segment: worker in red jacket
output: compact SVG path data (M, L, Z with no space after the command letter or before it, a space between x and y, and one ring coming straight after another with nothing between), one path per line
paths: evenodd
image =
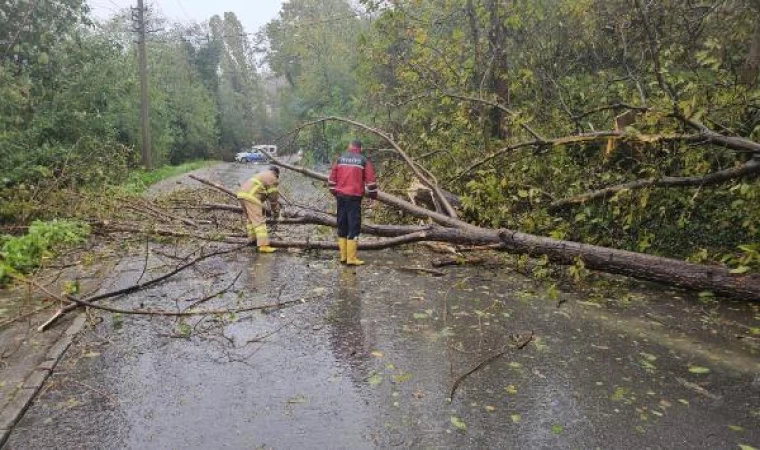
M329 190L337 198L337 222L341 263L357 266L365 263L357 258L358 238L361 227L361 204L365 193L371 199L376 199L378 191L375 172L372 163L362 153L362 143L356 139L350 145L347 151L333 164L328 180Z

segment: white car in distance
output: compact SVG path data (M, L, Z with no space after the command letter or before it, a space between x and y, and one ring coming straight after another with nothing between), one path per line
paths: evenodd
M252 151L257 151L268 154L269 155L275 157L277 156L278 150L276 145L256 145L252 147Z

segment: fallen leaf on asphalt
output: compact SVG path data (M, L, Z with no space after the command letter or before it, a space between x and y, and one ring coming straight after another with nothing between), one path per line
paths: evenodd
M561 425L553 425L552 428L552 433L556 434L554 435L558 435L560 434L564 431L564 427Z
M522 417L521 419L521 414L512 414L510 417L513 423L517 424L521 423Z
M370 385L376 386L382 383L383 381L383 377L379 374L374 374L367 379Z
M603 306L597 303L585 301L577 301L576 303L586 306L590 306L598 308L600 308Z
M690 373L697 374L706 374L710 372L710 369L706 367L700 366L690 366L688 370L689 370Z
M497 411L495 407L490 405L487 405L484 407L486 411L491 412Z
M404 372L406 373L404 373L393 375L393 382L397 384L399 384L407 381L411 379L412 378L412 374Z
M384 353L376 350L371 352L371 355L377 358L382 358L384 357Z
M460 430L465 431L466 431L467 427L465 423L459 418L455 416L452 416L450 420L453 425Z
M298 395L287 399L286 403L289 404L302 404L307 402L307 399L302 395Z
M504 388L507 394L512 395L516 395L518 391L517 392L517 388L513 385L510 385Z

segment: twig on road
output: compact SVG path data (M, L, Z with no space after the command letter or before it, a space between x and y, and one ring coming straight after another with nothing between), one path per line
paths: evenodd
M244 271L239 271L230 284L224 288L212 294L206 296L196 301L190 305L184 310L190 310L198 305L224 294L230 290L235 284L240 277Z
M529 335L512 345L509 345L501 351L495 354L483 361L473 368L459 377L457 379L452 386L448 398L449 402L453 402L454 396L458 387L467 377L494 361L502 356L510 350L516 349L517 350L521 350L531 342L533 338L533 331L531 331Z
M404 266L402 267L398 267L397 270L411 272L424 273L429 274L435 277L441 277L446 275L446 272L437 270L419 267L409 266Z

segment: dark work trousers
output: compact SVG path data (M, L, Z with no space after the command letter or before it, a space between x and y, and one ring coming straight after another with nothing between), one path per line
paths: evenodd
M361 225L361 207L362 197L346 196L337 195L337 214L338 238L357 239L360 233Z

